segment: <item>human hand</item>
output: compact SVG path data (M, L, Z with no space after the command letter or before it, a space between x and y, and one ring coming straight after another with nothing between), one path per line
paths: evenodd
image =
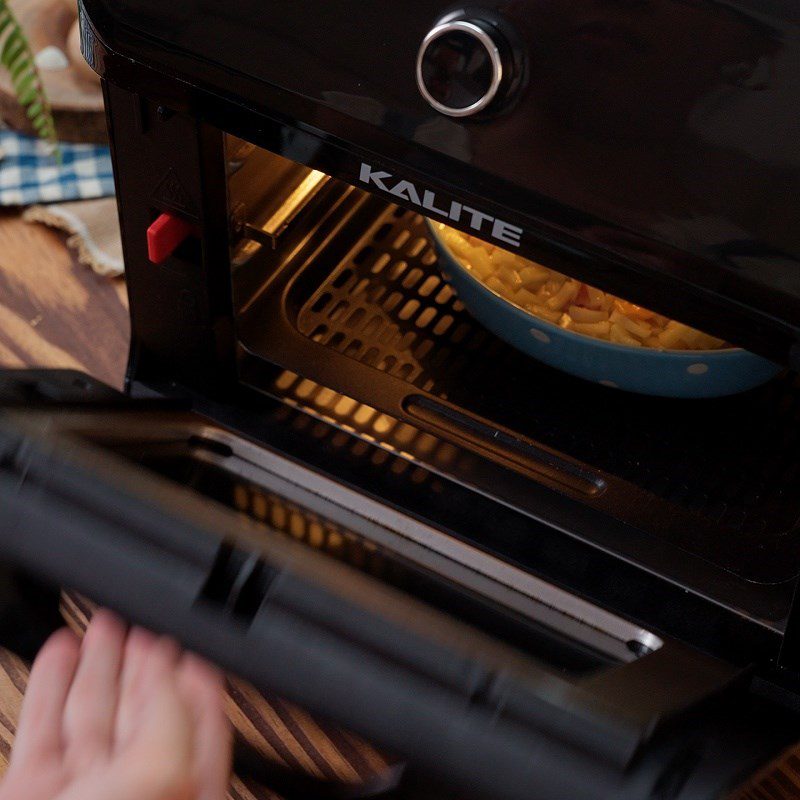
M222 675L197 657L181 653L174 642L139 629L129 631L111 612L101 611L94 616L82 644L73 633L65 629L53 635L38 656L31 673L8 773L0 786L0 800L224 800L231 766L231 732L225 715Z

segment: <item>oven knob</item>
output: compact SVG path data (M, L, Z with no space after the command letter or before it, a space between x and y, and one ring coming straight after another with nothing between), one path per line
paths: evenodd
M452 117L469 117L480 113L499 100L501 89L507 83L513 68L510 57L510 48L502 33L495 25L485 20L456 18L440 22L425 37L418 53L416 75L419 90L430 105L439 112Z

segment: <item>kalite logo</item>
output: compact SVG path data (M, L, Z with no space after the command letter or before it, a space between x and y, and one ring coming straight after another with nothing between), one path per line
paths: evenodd
M478 234L488 235L508 246L519 247L523 229L454 200L440 206L441 201L434 192L428 189L420 189L410 181L397 178L388 172L376 170L367 163L362 163L360 173L360 181L367 185L373 186L399 199L409 202L425 211L430 216L440 217L456 223L465 223Z

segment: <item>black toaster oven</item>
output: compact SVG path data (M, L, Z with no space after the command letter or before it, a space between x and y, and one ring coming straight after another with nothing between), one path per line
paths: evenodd
M800 206L800 14L786 0L507 0L460 7L430 0L280 3L195 0L81 0L83 54L104 80L133 323L127 393L124 397L74 372L3 373L0 442L0 553L16 570L79 590L140 623L171 634L231 670L359 731L435 782L393 789L402 796L435 784L437 797L542 798L724 798L800 739L800 382L800 239L794 210ZM521 355L474 321L442 274L424 222L428 216L707 331L786 367L772 382L741 395L713 400L679 400L630 394L568 376ZM790 759L775 767L766 796L797 796L800 774Z

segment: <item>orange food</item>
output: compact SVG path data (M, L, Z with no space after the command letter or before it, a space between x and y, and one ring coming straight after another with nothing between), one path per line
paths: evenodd
M714 350L729 346L724 341L555 271L440 223L434 223L436 229L453 254L474 276L495 293L527 312L575 333L633 347L678 350Z

